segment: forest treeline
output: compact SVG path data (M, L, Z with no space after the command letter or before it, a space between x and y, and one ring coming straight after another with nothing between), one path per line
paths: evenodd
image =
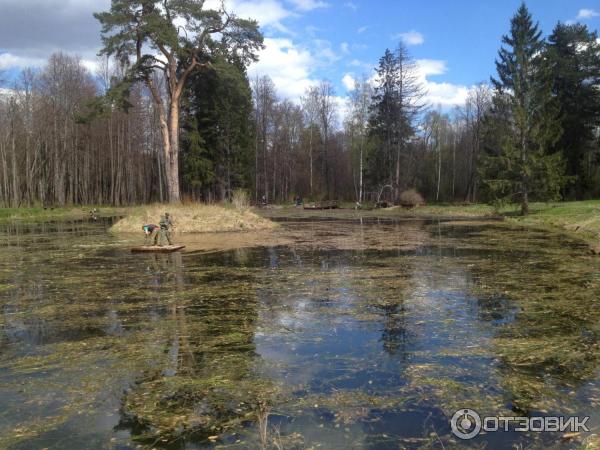
M163 59L152 60L124 44L136 36L105 39L105 50L97 73L89 73L78 58L61 53L52 54L43 70L24 70L18 81L0 93L0 204L6 206L84 204L130 204L186 198L210 202L229 199L236 189L247 189L255 201L288 202L298 195L306 199L336 199L366 203L378 200L397 201L402 191L414 188L430 202L520 202L525 214L530 200L599 198L600 192L600 40L584 24L557 24L550 35L544 37L524 4L514 15L496 58L497 75L471 88L465 104L450 110L428 104L417 65L403 44L384 52L374 73L362 76L349 94L344 115L333 85L325 79L308 88L299 102L280 97L269 76L249 78L247 70L263 40L252 21L239 21L228 36L229 17L213 27L220 41L206 41L204 53L176 43ZM125 20L110 12L97 15L108 32ZM123 59L123 48L131 53ZM150 9L143 14L160 14Z

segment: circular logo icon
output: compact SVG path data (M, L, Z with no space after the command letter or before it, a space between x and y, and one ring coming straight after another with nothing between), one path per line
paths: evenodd
M480 431L482 424L480 416L476 411L469 409L462 409L457 411L456 411L451 420L451 428L454 435L461 439L466 440L474 438Z

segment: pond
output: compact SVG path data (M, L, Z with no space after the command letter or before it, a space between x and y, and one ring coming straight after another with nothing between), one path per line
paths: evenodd
M224 245L222 251L212 238L210 250L191 245L188 252L162 255L130 254L129 247L136 238L115 237L107 231L113 219L92 222L15 223L0 225L0 448L15 449L147 448L190 449L246 449L549 448L579 448L600 428L600 258L588 254L584 245L560 234L516 228L495 222L449 222L402 220L283 220L279 229L250 246ZM484 432L470 440L460 440L451 432L450 417L466 407L484 416L588 416L590 433Z

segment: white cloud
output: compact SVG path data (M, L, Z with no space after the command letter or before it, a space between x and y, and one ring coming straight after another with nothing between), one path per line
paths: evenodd
M424 43L424 37L422 33L412 30L408 32L398 33L392 36L392 39L398 40L402 40L406 45L420 45Z
M356 85L356 81L352 75L347 73L342 79L342 82L348 91L352 91L355 89Z
M426 93L424 100L430 105L440 105L444 107L449 107L463 105L467 99L469 88L465 86L443 82L441 83L426 81L425 85Z
M322 77L316 73L322 68L329 66L341 58L332 50L330 42L325 40L312 40L309 46L296 43L290 38L268 37L264 40L265 48L258 53L259 60L251 65L248 70L249 77L268 75L273 81L278 94L282 98L287 98L297 103L308 87L316 85Z
M358 5L351 1L347 1L349 2L344 3L344 7L348 8L354 11L355 11L358 9Z
M357 33L360 34L365 33L363 32L367 31L368 27L364 26L357 28Z
M428 77L446 74L448 70L446 62L442 60L424 59L420 59L416 61L417 67L417 75L426 92L424 100L430 105L453 106L464 104L467 97L469 88L467 86L445 82L438 82L428 79Z
M454 107L465 103L468 93L469 87L463 85L444 82L437 82L429 78L445 74L448 70L446 62L442 60L424 59L415 60L416 64L416 74L417 80L423 88L424 94L423 102L431 106ZM369 81L375 86L377 85L377 73L374 71Z
M600 13L599 13L593 9L590 9L584 8L579 10L578 14L575 18L579 20L582 19L590 19L594 17L600 16Z
M42 58L31 57L27 57L15 55L11 53L2 53L0 56L0 70L15 69L21 69L29 67L42 67L46 63L46 59Z
M7 99L13 96L18 93L18 91L13 89L8 88L4 88L0 87L0 99L5 98L3 99Z
M350 113L351 109L350 99L347 97L334 96L333 100L336 106L337 118L337 125L342 125Z
M318 39L314 39L311 43L314 48L314 55L317 63L321 66L326 66L331 64L340 60L341 58L333 49L331 46L331 42L327 40Z
M340 48L342 52L342 53L347 54L351 53L350 52L350 46L347 42L343 42L340 44Z
M352 59L348 64L351 66L358 67L363 66L365 63L357 59Z
M352 43L351 50L354 51L361 51L366 50L369 48L368 45L359 43L360 44L355 44L357 43L353 44Z
M303 11L309 11L320 8L326 8L330 6L329 4L323 1L319 0L289 0L298 10Z
M81 64L91 73L95 73L99 70L99 65L98 60L81 59Z
M370 73L375 70L374 69L375 65L373 63L362 61L358 59L353 59L347 63L347 65L353 67L358 68L364 73Z
M47 58L41 58L20 56L9 53L2 53L0 56L0 70L34 68L40 68L45 66L47 62ZM98 68L98 61L96 60L86 59L84 58L80 60L82 65L91 73L95 73Z
M290 39L280 38L265 38L265 48L259 52L259 61L251 65L249 69L249 73L250 77L266 75L270 76L274 83L279 95L297 101L307 88L316 82L310 78L312 69L315 67L315 58L308 50L300 48L293 43Z
M431 75L441 75L447 72L447 66L446 61L441 60L425 59L417 59L416 62L418 72L420 77L425 78Z
M261 27L271 27L282 32L287 32L287 28L280 22L288 17L292 17L296 14L289 10L278 0L225 0L225 10L235 13L238 17L255 19ZM217 10L221 8L221 0L207 0L204 5L205 9L215 9Z

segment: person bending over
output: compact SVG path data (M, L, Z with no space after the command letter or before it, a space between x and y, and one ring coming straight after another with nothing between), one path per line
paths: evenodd
M144 245L148 245L148 243L152 238L153 234L157 233L159 228L157 225L153 224L144 224L142 228L145 234Z

